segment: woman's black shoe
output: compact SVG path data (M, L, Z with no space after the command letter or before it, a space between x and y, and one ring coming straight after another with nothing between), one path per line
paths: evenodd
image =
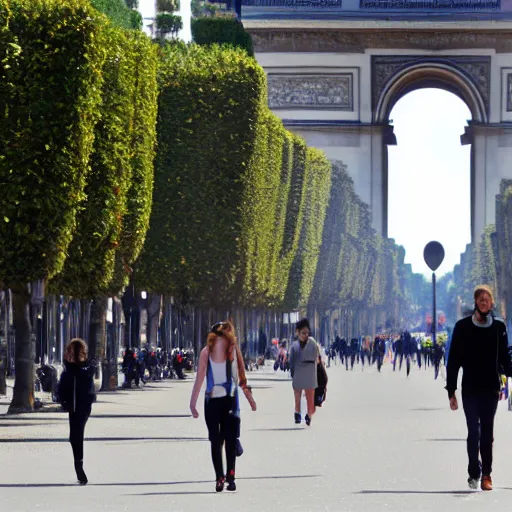
M236 491L236 485L234 480L230 480L232 481L229 481L227 486L226 489L228 491Z
M296 412L295 413L295 422L296 424L300 424L301 422L301 414Z
M77 477L78 480L81 485L85 485L89 482L88 481L87 477L83 469L83 461L82 460L78 461L75 461L74 466L75 464L75 469Z
M310 426L311 422L311 418L307 413L305 417L305 422L307 426Z
M219 478L218 478L216 482L216 492L220 492L224 490L225 478L223 477Z

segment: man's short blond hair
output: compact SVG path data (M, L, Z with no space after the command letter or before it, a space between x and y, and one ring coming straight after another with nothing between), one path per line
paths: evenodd
M475 303L481 294L486 293L491 297L491 301L494 305L494 299L492 289L487 285L479 285L475 287L474 293L474 297Z

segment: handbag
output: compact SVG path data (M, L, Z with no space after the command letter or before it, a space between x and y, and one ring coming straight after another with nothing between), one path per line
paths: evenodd
M317 367L317 386L315 390L315 394L314 398L315 402L315 406L321 407L326 398L326 387L328 382L328 378L327 373L323 364L318 362Z
M237 438L236 441L236 456L239 457L243 455L244 451L239 438Z

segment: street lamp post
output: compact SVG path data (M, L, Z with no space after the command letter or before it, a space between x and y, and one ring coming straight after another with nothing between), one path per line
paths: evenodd
M424 247L424 259L429 268L432 270L433 299L432 338L434 353L435 358L436 350L436 332L437 328L436 297L436 276L435 272L444 260L445 252L443 247L438 241L431 241Z

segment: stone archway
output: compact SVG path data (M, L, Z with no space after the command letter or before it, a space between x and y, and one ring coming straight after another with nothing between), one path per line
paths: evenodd
M480 124L488 123L489 117L490 82L490 57L465 57L467 56L433 58L429 56L394 56L390 57L374 56L372 60L372 95L373 121L377 124L386 124L389 120L389 115L396 102L407 93L417 89L430 87L443 89L453 93L462 99L468 106L472 114L472 121Z
M461 56L453 57L411 56L373 56L372 61L372 115L374 124L383 126L382 147L383 216L387 234L388 172L388 146L397 144L392 126L389 125L391 112L396 103L408 93L421 88L439 88L455 94L466 103L472 115L470 125L486 125L489 121L490 79L490 57ZM471 227L472 239L477 238L485 226L485 220L480 213L475 211L478 205L485 204L485 197L478 197L486 192L478 189L475 185L477 179L477 170L475 166L475 149L472 137L468 137L468 126L465 134L461 134L461 144L471 144Z

